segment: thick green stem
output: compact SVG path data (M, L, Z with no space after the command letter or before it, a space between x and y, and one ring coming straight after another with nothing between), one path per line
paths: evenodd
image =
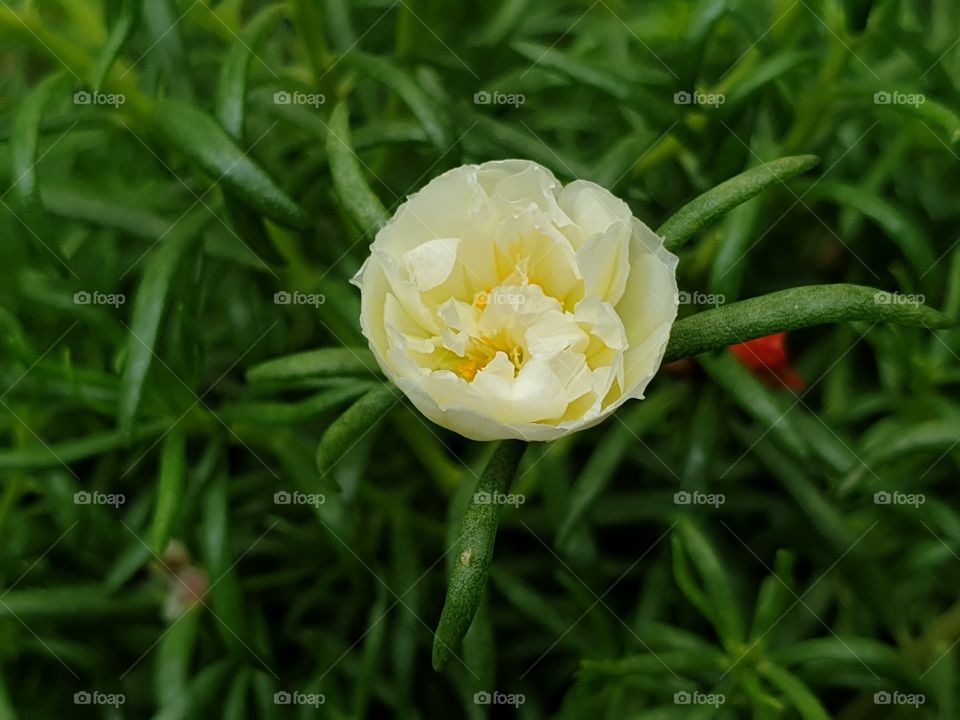
M496 449L476 486L473 496L465 514L455 550L456 554L446 598L433 643L433 668L438 671L442 670L459 647L473 619L481 600L492 558L498 523L503 503L499 501L509 490L526 445L522 440L504 440Z
M922 304L923 299L851 284L835 284L797 287L707 310L679 321L674 325L664 360L668 362L782 331L794 330L821 324L845 321L861 321L880 322L940 329L952 327L956 324L937 311Z
M676 251L703 227L772 185L783 184L787 180L816 166L820 159L812 154L785 157L757 166L723 182L686 204L658 228L657 234L664 237L667 250Z

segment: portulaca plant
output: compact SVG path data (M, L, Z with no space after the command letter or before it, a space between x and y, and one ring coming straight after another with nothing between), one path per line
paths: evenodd
M0 719L104 716L181 718L398 717L530 717L697 720L958 717L960 515L955 481L960 455L960 329L960 278L959 212L949 193L960 173L960 2L877 0L442 3L429 0L0 0Z
M353 281L361 291L361 325L377 364L391 383L369 390L326 431L317 448L317 464L322 475L330 471L361 433L398 402L397 388L429 420L474 441L501 441L479 479L458 536L447 595L433 645L433 667L442 669L461 643L479 606L492 557L501 504L488 499L508 493L527 442L551 441L598 424L630 400L642 400L661 364L694 356L720 380L747 370L731 367L731 358L713 358L708 352L769 335L829 322L861 320L938 328L952 324L942 314L920 302L890 302L887 291L851 284L797 287L704 310L678 320L677 249L714 220L764 190L816 167L819 158L808 155L787 157L757 166L720 184L689 202L655 230L634 216L627 204L593 182L577 179L563 186L549 170L530 160L509 159L459 167L437 176L406 200L391 217L368 186L351 145L347 109L342 104L332 112L327 147L338 195L359 227L378 227L369 255ZM560 530L563 537L599 490L587 489ZM763 365L760 346L745 345L740 349Z

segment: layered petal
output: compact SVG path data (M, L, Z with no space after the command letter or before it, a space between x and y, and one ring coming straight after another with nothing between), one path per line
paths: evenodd
M376 358L386 373L426 417L473 440L519 439L545 442L598 423L628 399L640 397L658 368L677 312L676 258L663 248L662 240L632 215L627 205L596 184L577 180L564 188L548 170L527 160L507 160L457 168L441 175L408 199L376 237L367 261L353 281L362 289L361 325Z

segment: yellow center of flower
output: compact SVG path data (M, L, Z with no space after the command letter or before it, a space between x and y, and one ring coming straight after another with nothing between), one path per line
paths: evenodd
M518 374L525 360L525 353L522 345L512 340L506 331L502 330L493 335L480 335L471 338L469 346L465 354L465 361L457 366L457 373L468 381L472 381L478 372L486 367L489 362L495 358L498 352L503 352L510 361L514 368L514 377Z
M526 359L527 355L522 344L512 337L508 329L500 328L493 331L481 331L470 336L468 345L462 356L463 361L456 366L456 373L469 382L495 358L499 352L504 353L514 367L514 378L518 375ZM482 317L491 305L503 307L505 298L494 295L494 287L475 292L472 305L480 311ZM535 286L535 282L528 285Z

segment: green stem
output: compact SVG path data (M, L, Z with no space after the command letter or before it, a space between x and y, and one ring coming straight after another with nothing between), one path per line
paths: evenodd
M723 182L685 205L657 229L657 234L664 237L667 249L675 252L697 232L712 221L753 197L769 186L779 184L816 166L820 159L812 155L786 156L757 166Z
M344 412L340 416L327 430L322 437L316 451L316 462L322 479L328 474L351 448L355 446L399 401L392 385L384 383L369 391Z
M845 321L882 322L938 329L953 327L954 323L937 311L916 302L900 302L911 298L863 286L848 284L835 284L797 287L707 310L681 320L674 325L663 362L668 362L782 331L789 331L821 324Z
M465 514L455 549L456 554L446 598L433 643L433 668L438 671L443 669L460 646L479 606L489 571L502 504L495 499L506 494L509 490L526 445L522 440L504 440L496 449L477 484L473 496Z

